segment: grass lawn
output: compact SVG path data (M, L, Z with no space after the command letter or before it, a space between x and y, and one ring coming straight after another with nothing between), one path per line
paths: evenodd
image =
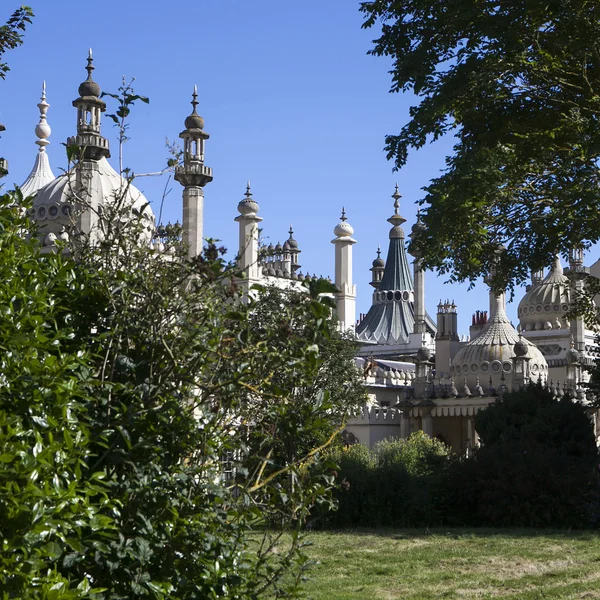
M304 587L305 597L317 600L365 600L464 598L573 599L600 599L600 534L588 532L539 532L519 530L476 530L440 529L427 532L411 530L373 530L348 533L314 532L307 536L306 554L317 563L311 570Z

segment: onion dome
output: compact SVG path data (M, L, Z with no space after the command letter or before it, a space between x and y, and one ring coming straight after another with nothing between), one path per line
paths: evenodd
M557 256L550 271L541 283L530 288L520 302L518 308L518 314L522 331L527 331L557 329L568 327L566 315L570 307L570 291L569 280L564 274L560 259Z
M298 243L293 237L293 231L292 224L290 224L290 227L289 232L290 236L287 241L291 250L297 250L298 248Z
M277 254L281 254L283 250L282 245L278 242L275 247L275 253Z
M198 86L194 85L193 98L191 102L193 107L193 111L185 120L184 125L187 130L200 129L201 131L204 127L204 120L197 112L197 107L198 103L197 98L198 96L197 91L197 87Z
M354 234L354 230L350 224L347 221L346 213L344 208L342 208L342 213L340 222L334 229L334 233L338 238L342 237L350 237Z
M246 189L245 196L239 203L237 208L241 215L251 215L256 214L259 210L259 206L257 202L252 198L252 193L250 187L250 181L248 181Z
M513 363L512 359L517 356L530 356L529 365L531 376L534 380L540 375L547 376L548 364L537 346L521 336L512 325L505 312L504 303L504 294L495 297L495 304L493 317L483 327L479 335L460 349L452 360L451 372L453 376L466 376L469 387L475 387L479 376L490 377L491 385L499 386L505 379L509 388L512 381ZM518 354L514 351L516 346L517 351L524 354Z
M429 349L426 347L420 347L417 352L416 357L419 362L424 362L429 361L431 357L431 353Z
M35 143L39 146L39 149L34 166L26 181L21 185L21 190L24 197L33 196L43 187L54 180L55 177L51 169L45 147L50 143L48 139L51 133L51 129L47 121L46 113L50 105L46 101L46 83L43 83L41 100L37 105L40 111L40 119L35 129L35 133L38 138Z
M70 231L73 227L80 228L86 233L91 233L79 221L80 208L72 192L77 186L77 176L74 169L60 176L38 191L33 203L32 216L38 226L41 241L44 241L50 231L59 237L63 230ZM146 228L143 234L150 243L155 231L154 215L145 196L131 183L117 173L104 157L97 161L97 169L94 173L90 182L86 199L89 205L98 207L98 213L111 214L106 208L118 202L120 206L129 207L132 219L138 219L137 213L141 213L142 222ZM84 215L89 213L85 210Z
M383 268L385 267L385 263L384 259L381 258L381 251L380 247L378 247L377 254L377 258L373 261L372 266L375 268Z
M86 80L80 84L78 91L80 98L92 97L99 98L101 93L100 85L93 81L92 73L95 69L93 62L92 51L90 47L87 61L88 63L86 69L88 73L88 76Z
M519 339L515 344L513 349L514 351L515 357L523 357L527 356L528 352L528 346L524 343L521 335L519 335Z
M290 246L288 241L286 240L283 245L283 252L285 253L289 253L290 250Z
M418 213L417 218L417 220L413 225L411 229L412 234L417 235L422 232L423 232L427 229L425 225L422 221L420 215L420 213Z

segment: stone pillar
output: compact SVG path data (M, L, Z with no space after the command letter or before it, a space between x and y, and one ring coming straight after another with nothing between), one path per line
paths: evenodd
M433 418L430 410L428 410L423 412L422 419L422 429L424 433L433 438Z
M198 186L189 186L184 188L183 193L182 241L187 246L190 257L198 255L202 252L203 244L203 216L204 194L203 189Z
M352 246L357 242L352 237L354 230L347 221L344 208L342 210L342 215L340 223L335 227L334 234L336 237L332 242L335 246L335 284L339 291L336 297L337 314L340 324L342 330L354 329L356 321L356 287L353 282Z

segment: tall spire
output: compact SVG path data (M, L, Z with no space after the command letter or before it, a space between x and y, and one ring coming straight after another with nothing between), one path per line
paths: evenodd
M209 139L209 134L204 131L204 120L197 112L197 88L194 84L191 103L194 111L185 119L185 129L178 135L184 141L183 163L175 168L175 179L184 187L183 196L183 239L190 257L197 256L202 252L203 244L203 224L204 186L213 180L212 169L204 165L204 155L205 141ZM257 206L253 201L246 207L251 208L250 204ZM249 185L246 192L249 193Z
M55 177L50 167L45 147L51 143L48 140L51 133L51 129L47 121L47 111L50 106L46 99L46 83L44 80L42 88L42 93L40 101L37 105L40 112L39 121L35 128L35 133L38 139L34 142L39 146L38 154L32 170L28 177L21 187L22 195L26 197L35 195L39 189L55 179Z
M401 195L397 183L392 197L394 201L394 214L387 220L392 226L389 235L389 247L385 263L378 257L373 263L371 286L375 288L372 307L356 329L357 338L362 341L372 341L382 344L408 344L415 327L415 297L413 281L405 247L405 235L401 225L406 221L399 213ZM423 332L435 333L435 325L431 318L424 311L418 317L424 320Z

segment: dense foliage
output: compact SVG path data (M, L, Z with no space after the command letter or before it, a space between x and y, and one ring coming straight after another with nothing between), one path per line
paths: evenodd
M378 526L387 527L414 527L435 525L442 522L444 508L441 502L447 469L450 463L450 449L437 439L433 439L419 430L406 439L391 439L378 442L371 451L360 443L335 452L335 458L339 465L337 497L340 505L337 511L326 516L323 520L324 526L337 528Z
M70 257L61 252L42 255L22 211L20 194L3 195L0 208L0 232L2 383L0 391L0 597L26 599L231 598L293 597L305 564L298 533L314 503L330 503L332 480L319 448L310 443L323 438L323 423L345 418L325 388L316 405L298 416L295 404L298 389L314 390L323 373L320 352L335 326L328 303L321 300L319 282L315 282L291 316L279 315L281 326L293 327L297 317L303 319L302 343L270 347L279 336L267 327L264 336L255 334L258 302L241 303L234 272L221 258L220 250L211 243L201 257L187 259L175 231L168 243L174 249L164 255L139 242L147 233L148 222L128 206L105 206L98 244L73 237ZM275 463L273 457L288 426L292 421L297 437L306 441L291 461ZM275 522L288 528L287 543L264 525Z
M531 386L524 390L505 394L499 401L477 414L475 426L481 437L482 446L475 452L473 457L455 464L450 472L450 504L454 506L455 516L458 522L485 526L576 527L588 526L598 520L598 456L592 424L583 406L573 401L567 396L557 400L548 389L537 386Z
M392 58L392 92L412 91L418 99L401 131L386 138L388 156L399 169L406 163L408 152L449 133L457 139L444 172L425 188L423 220L427 227L413 242L420 250L425 267L449 273L454 280L472 280L489 272L499 242L507 248L496 268L497 285L526 278L529 269L547 265L558 250L565 256L573 245L587 246L600 240L599 193L600 124L596 116L600 113L600 2L596 0L527 0L515 2L455 0L375 0L361 3L365 27L382 27L370 53Z

